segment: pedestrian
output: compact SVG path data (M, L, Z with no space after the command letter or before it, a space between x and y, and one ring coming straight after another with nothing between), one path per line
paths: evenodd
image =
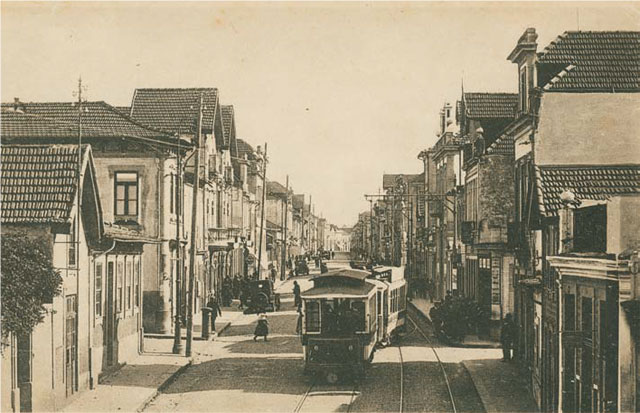
M293 285L294 303L297 309L301 306L301 290L299 285L297 281L294 281Z
M232 290L234 300L239 298L240 290L240 281L237 275L236 274L233 278L232 283Z
M261 314L259 317L254 333L254 341L256 341L258 336L259 338L260 336L264 337L264 341L268 341L267 337L269 332L269 330L268 326L269 326L266 314Z
M211 323L211 332L215 332L216 331L215 327L215 323L218 315L222 315L220 307L216 298L212 293L209 298L209 300L207 304L207 307L211 309L211 315L210 313Z
M503 353L503 357L502 361L511 361L511 349L512 349L515 332L514 331L515 327L513 322L512 315L508 313L502 323L501 330L500 338L502 346Z
M296 333L299 335L303 334L302 333L302 325L303 319L302 308L299 306L297 309L298 315L296 325Z

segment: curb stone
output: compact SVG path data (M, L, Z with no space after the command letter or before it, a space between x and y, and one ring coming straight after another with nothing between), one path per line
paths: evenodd
M135 411L140 412L144 411L153 400L160 394L182 374L183 374L185 370L193 364L193 358L190 358L188 362L179 368L172 374L162 383L158 387Z

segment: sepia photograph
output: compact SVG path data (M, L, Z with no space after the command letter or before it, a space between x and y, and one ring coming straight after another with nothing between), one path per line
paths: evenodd
M0 412L283 412L592 413L640 412L640 1L0 1Z

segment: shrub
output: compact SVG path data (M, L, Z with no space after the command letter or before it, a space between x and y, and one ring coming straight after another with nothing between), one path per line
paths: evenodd
M30 333L36 325L42 321L46 312L44 304L51 303L54 297L60 294L61 290L62 278L57 270L53 268L50 250L42 240L31 238L23 234L10 234L1 236L1 306L2 338L6 339L10 332L17 336Z

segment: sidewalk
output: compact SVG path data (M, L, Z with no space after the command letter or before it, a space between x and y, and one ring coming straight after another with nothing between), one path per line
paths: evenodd
M529 391L526 382L520 373L515 362L503 362L499 359L485 359L483 360L466 360L461 362L470 374L478 393L487 413L494 412L537 412L538 408Z
M105 412L122 411L131 412L140 411L194 362L194 358L198 356L200 352L206 351L207 341L200 341L199 345L194 345L192 357L172 354L173 340L168 340L174 335L162 335L146 334L144 341L145 352L112 373L101 379L99 385L93 390L87 390L80 393L72 403L62 410L66 412ZM223 313L216 321L216 333L220 334L233 323L238 322L243 315L242 311L236 309L224 308ZM194 340L200 340L201 321L194 325Z
M231 307L222 307L222 315L217 317L216 322L216 332L211 334L211 338L215 338L215 336L219 335L236 320L243 315L242 310L238 309L238 301L234 300ZM202 312L196 314L193 320L193 340L203 340L202 335ZM174 335L171 333L165 334L149 333L145 333L145 339L151 338L154 339L173 339ZM182 339L186 339L186 327L182 325L181 334Z
M94 390L87 390L78 395L76 399L62 411L69 412L102 412L125 411L130 412L139 411L165 387L173 381L192 362L189 358L171 354L171 347L172 343L168 340L154 339L145 339L146 345L160 351L156 353L143 353L121 368L104 378Z

